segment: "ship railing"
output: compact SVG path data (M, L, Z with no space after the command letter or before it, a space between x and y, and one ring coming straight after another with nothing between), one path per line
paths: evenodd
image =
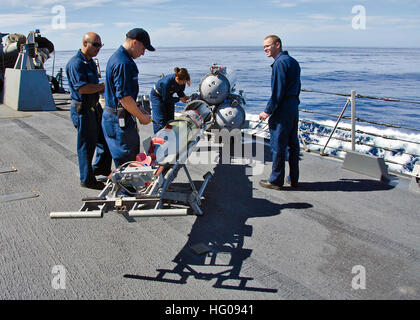
M356 99L365 99L378 100L390 102L420 104L418 101L390 98L378 97L356 94L356 90L352 90L350 94L329 92L313 90L302 89L301 92L307 92L333 95L346 97L346 102L339 116L300 108L299 111L304 113L320 115L337 119L334 126L319 123L310 119L300 119L299 130L299 135L300 141L306 151L310 151L308 145L314 145L320 147L320 156L326 156L331 155L325 152L327 148L343 152L356 150L356 145L361 145L390 152L393 154L404 154L416 158L420 161L420 142L412 140L375 133L364 130L356 129L356 123L364 123L387 128L403 129L408 132L419 133L419 129L392 124L368 120L356 117ZM370 136L378 138L412 144L419 147L417 152L409 152L387 146L382 146L366 142L361 139L357 139L357 135ZM250 119L250 127L247 131L257 135L261 135L267 138L269 137L268 123ZM310 131L304 129L304 124L316 125L332 131L328 134ZM311 135L315 135L324 138L328 138L325 144L321 144L304 138L302 134ZM329 146L331 139L352 144L350 148ZM338 131L350 133L351 138L345 138L333 135ZM384 157L385 162L402 167L407 165L404 163L399 163ZM344 120L348 120L351 124L351 128L338 126ZM350 104L351 108L351 116L345 116L344 114Z
M349 150L356 151L356 145L362 145L383 150L397 154L405 154L418 159L420 162L420 146L418 153L412 153L392 148L385 146L373 145L357 139L357 134L362 135L376 137L391 140L420 145L420 142L404 139L386 136L386 135L356 129L356 123L363 123L390 128L399 129L419 133L420 129L412 128L388 123L384 123L363 119L356 116L356 99L363 99L378 100L388 102L420 104L419 101L382 97L369 96L358 94L353 90L349 93L342 93L322 91L316 90L302 89L302 93L316 93L346 97L346 102L339 116L336 115L299 108L299 112L310 114L320 115L324 117L331 117L337 119L336 124L332 126L321 124L309 119L300 119L299 132L300 141L306 151L310 151L308 145L312 145L321 147L320 156L329 156L330 154L326 153L326 149L334 149L338 151L345 152ZM245 131L268 138L269 134L268 123L251 119L249 121L250 127ZM332 128L329 135L317 132L313 132L301 129L303 123L319 125L325 128ZM328 137L327 141L324 145L316 142L305 139L302 134L315 135L323 138ZM333 147L329 146L330 140L335 140L350 143L352 148ZM344 138L333 136L336 131L341 131L350 132L351 139ZM68 87L68 83L65 74L61 71L62 76L60 80L61 86ZM384 158L385 162L402 167L407 166L405 164ZM339 125L342 120L346 120L351 122L351 128L340 127ZM162 78L165 74L143 74L146 76ZM351 116L345 116L344 114L350 104L351 108ZM176 105L175 108L181 110L182 108ZM101 73L106 73L102 69Z

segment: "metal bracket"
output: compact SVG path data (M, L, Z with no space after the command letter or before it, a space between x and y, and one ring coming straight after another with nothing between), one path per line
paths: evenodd
M17 169L16 168L12 166L13 167L1 168L0 169L0 174L4 173L17 172Z
M39 193L37 192L27 192L23 193L18 193L7 195L0 196L0 203L3 202L15 201L20 200L26 199L39 197Z
M80 210L76 212L50 212L50 218L102 218L105 212L110 211L114 211L121 214L128 214L129 217L152 217L175 216L183 216L188 215L188 207L190 207L196 215L204 215L200 208L202 195L212 175L209 171L203 176L204 180L199 190L197 190L186 166L177 162L166 174L163 179L160 175L148 189L151 193L144 193L131 196L115 195L119 189L109 180L106 186L97 197L90 197L82 199L84 203ZM176 190L170 189L171 184L177 176L178 172L182 167L187 175L189 183L191 189L183 192Z
M128 214L129 217L152 217L188 215L188 209L191 208L196 215L204 215L200 207L203 193L212 175L209 171L203 176L204 180L198 191L185 164L186 160L193 150L200 149L197 145L205 131L201 130L194 140L189 143L187 147L177 154L177 160L173 165L160 163L159 168L147 166L140 167L134 164L135 161L125 163L115 171L109 179L107 184L98 197L81 199L84 203L81 209L77 212L50 212L50 218L101 218L106 211L116 211L117 213ZM181 168L183 168L189 183L189 190L176 190L176 188L170 188L178 173ZM150 143L147 139L145 147Z

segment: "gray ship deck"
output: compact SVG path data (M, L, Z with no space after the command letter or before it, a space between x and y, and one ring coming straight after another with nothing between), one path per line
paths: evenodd
M76 133L69 118L68 105L59 105L61 110L49 112L16 112L2 105L0 109L0 168L14 166L19 171L0 174L0 196L32 191L38 191L39 197L0 203L0 299L284 299L420 299L420 234L419 195L408 192L408 178L394 176L389 186L359 174L342 170L340 161L302 152L300 189L293 191L277 191L260 188L258 181L270 173L270 163L266 162L263 176L246 176L244 164L218 165L206 190L202 216L127 219L122 215L110 211L101 219L50 220L50 211L76 211L82 206L81 197L96 196L98 191L79 188L76 146ZM352 286L352 268L358 264L366 268L366 289L354 290ZM66 290L55 290L52 286L53 274L52 267L61 264L66 270ZM208 168L201 166L188 166L193 178L199 184ZM211 253L196 255L190 248L199 243L209 246ZM151 125L141 127L142 140L152 133ZM180 181L186 181L186 177L180 173Z

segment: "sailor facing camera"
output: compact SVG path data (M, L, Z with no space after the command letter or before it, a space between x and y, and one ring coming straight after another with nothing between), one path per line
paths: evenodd
M66 66L66 72L69 84L70 93L72 101L70 111L72 121L77 131L77 150L79 166L81 186L96 189L104 189L104 184L96 180L95 175L101 175L108 176L111 171L111 165L112 159L102 131L101 122L102 114L103 110L99 103L99 93L104 92L104 84L99 82L99 77L96 64L92 58L98 55L99 51L103 45L99 36L96 33L90 32L84 35L82 42L83 46L68 62ZM96 159L92 166L92 160L96 149Z
M165 76L156 83L150 94L150 99L152 106L152 112L154 123L153 122L154 134L165 126L167 122L174 119L174 104L179 101L186 102L189 98L184 92L186 84L190 85L190 77L187 69L175 67L174 74ZM178 97L173 97L173 93L177 93Z
M134 59L138 58L144 54L146 49L150 51L155 51L150 42L150 38L147 32L140 28L136 28L129 31L126 35L126 39L123 45L118 48L108 61L106 69L105 95L106 105L102 121L103 131L116 167L118 167L126 162L135 160L136 156L139 152L139 136L137 130L137 123L136 118L139 119L140 123L145 125L151 122L151 116L144 110L139 108L136 103L139 90L138 77L139 72Z

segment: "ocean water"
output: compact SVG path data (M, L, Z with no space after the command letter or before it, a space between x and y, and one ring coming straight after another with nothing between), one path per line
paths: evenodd
M402 128L392 128L366 123L358 123L356 128L364 132L357 135L357 140L387 148L392 151L357 145L357 151L384 157L390 169L401 172L410 173L416 163L420 161L420 49L398 48L346 48L324 47L291 47L283 48L301 64L302 89L350 94L351 90L355 90L357 94L414 101L419 103L393 102L365 99L356 99L357 112L356 117L371 121L391 124ZM160 75L172 73L175 66L188 68L191 78L191 86L184 91L188 95L197 91L201 78L207 73L213 62L227 67L236 74L236 89L244 91L246 99L246 111L249 119L254 119L264 109L271 92L270 83L272 58L267 58L262 47L187 47L183 48L159 48L154 52L148 52L136 61L140 73L139 77L140 93L148 94ZM302 91L300 109L323 113L319 114L300 112L300 119L318 122L320 124L302 123L300 128L307 133L302 134L304 139L315 144L308 146L313 150L322 150L329 134L346 102L347 97ZM60 68L65 68L67 61L77 52L73 51L57 51L54 58L48 60L45 66L48 74L52 74L53 64L55 75ZM102 49L97 57L104 75L108 58L114 53L115 49ZM350 142L332 139L329 145L343 149L350 149ZM341 129L333 135L342 139L350 139L351 134ZM343 152L327 148L326 153L342 156ZM387 138L371 136L364 133L373 133ZM344 121L339 127L348 127L348 121ZM351 116L350 105L344 115ZM258 124L257 129L264 129L264 124Z

